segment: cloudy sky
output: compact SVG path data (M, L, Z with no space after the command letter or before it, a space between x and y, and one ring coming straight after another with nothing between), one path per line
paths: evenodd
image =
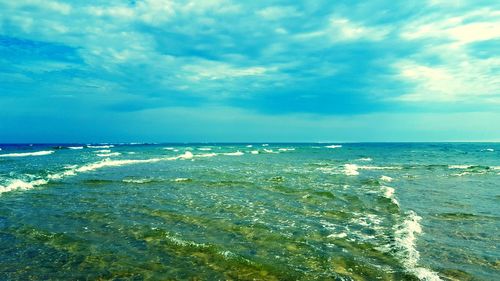
M500 140L500 2L451 0L393 1L385 0L363 1L241 1L219 0L171 1L164 0L108 1L0 0L0 142L98 142L143 141L167 142L212 141L459 141Z

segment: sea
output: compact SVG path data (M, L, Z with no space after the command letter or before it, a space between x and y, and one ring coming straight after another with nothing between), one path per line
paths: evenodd
M0 144L0 280L500 280L500 143L268 143L101 144Z

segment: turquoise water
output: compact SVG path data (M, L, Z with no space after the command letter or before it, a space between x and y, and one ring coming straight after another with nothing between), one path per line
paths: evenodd
M315 144L197 144L31 145L0 145L0 280L498 280L500 267L499 239L500 213L500 143L362 144Z

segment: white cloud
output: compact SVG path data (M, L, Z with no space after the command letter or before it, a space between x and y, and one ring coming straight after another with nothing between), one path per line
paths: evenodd
M476 57L468 48L469 44L487 40L500 39L500 12L489 9L476 9L460 15L439 15L431 14L425 17L414 20L402 27L400 35L402 39L409 41L425 41L427 45L419 51L404 60L400 60L393 64L394 68L398 71L401 79L414 85L413 91L406 93L397 99L408 102L462 102L477 103L500 104L500 77L497 72L500 64L500 57L493 53L486 57ZM429 58L433 58L434 63L429 63Z
M300 14L295 7L287 6L271 6L257 11L256 13L261 17L267 20L279 20L284 18L289 17L299 16Z
M194 81L205 80L218 80L223 79L243 77L250 76L261 76L270 70L262 66L244 67L239 67L230 65L226 63L209 61L206 61L199 64L193 65L185 65L182 70L186 71L189 75L189 79Z
M405 25L402 30L401 35L402 38L408 40L431 39L446 39L459 44L466 44L479 41L495 39L500 38L500 11L496 11L489 9L482 9L471 11L463 15L456 16L452 15L442 15L436 16L434 15L418 19Z
M364 40L367 41L379 41L384 39L390 31L388 27L378 26L371 26L363 25L362 23L354 21L346 17L332 16L329 20L328 25L327 25L320 29L305 33L301 33L296 36L299 40L317 38L324 38L329 39L330 43L354 41Z

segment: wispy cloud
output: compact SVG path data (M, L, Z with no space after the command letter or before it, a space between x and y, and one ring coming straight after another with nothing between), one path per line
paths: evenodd
M201 114L201 108L216 106L271 116L294 114L313 116L353 116L366 114L440 112L490 112L500 103L500 6L490 1L446 1L398 2L382 0L357 2L307 1L275 1L258 3L224 0L171 1L167 0L69 2L52 0L0 1L0 102L20 98L26 106L50 104L53 97L62 97L61 106L70 100L95 116L107 116L116 112L136 112L183 106ZM4 114L16 114L15 109L8 108ZM40 112L34 106L32 112Z

